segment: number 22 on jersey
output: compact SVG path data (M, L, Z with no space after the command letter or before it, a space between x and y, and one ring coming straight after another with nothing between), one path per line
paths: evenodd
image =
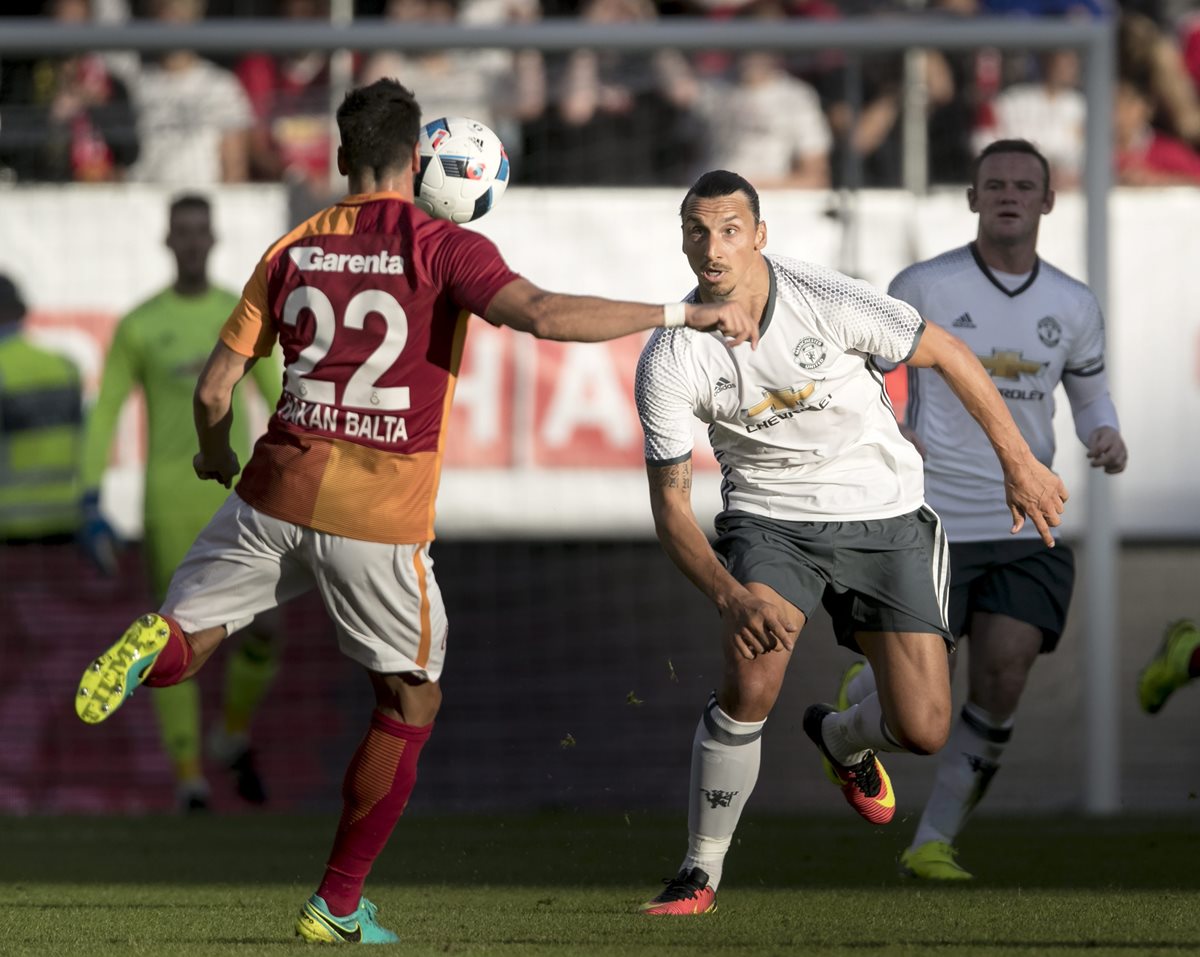
M358 292L349 300L342 316L342 327L353 330L364 330L367 315L374 313L383 319L385 326L384 337L367 359L361 363L346 382L341 403L336 398L337 382L312 377L313 370L335 348L339 328L335 308L326 294L315 286L302 285L293 290L284 302L282 320L285 325L296 326L303 311L310 311L314 322L313 339L285 369L284 390L307 402L353 409L394 412L410 409L410 395L408 386L379 386L378 382L396 362L408 340L408 318L401 304L390 293L377 289L365 289Z

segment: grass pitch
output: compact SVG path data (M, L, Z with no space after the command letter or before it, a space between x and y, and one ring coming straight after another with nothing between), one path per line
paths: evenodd
M1010 957L1022 955L1200 955L1200 819L976 819L962 841L962 863L979 877L968 886L935 886L898 880L894 865L915 821L874 828L849 814L817 819L745 817L729 859L717 914L688 919L642 918L635 909L678 864L686 835L681 817L561 814L520 817L403 818L366 889L403 942L384 951L408 955L496 955L500 957L691 955L711 957L928 955ZM319 877L335 822L332 817L248 815L203 818L0 818L0 954L202 955L302 953L310 947L293 938L293 917Z

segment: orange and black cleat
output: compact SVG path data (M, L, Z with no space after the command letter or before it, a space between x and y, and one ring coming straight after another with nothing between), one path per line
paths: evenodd
M864 759L851 766L841 765L829 752L821 732L822 723L829 714L837 713L833 707L823 704L813 704L806 710L803 721L804 731L818 747L828 775L840 788L848 803L864 818L873 824L887 824L895 813L895 798L888 775L873 751L868 751Z
M700 867L693 867L690 871L682 869L676 877L664 880L666 887L660 894L640 906L640 912L649 915L693 915L711 913L716 910L715 892L709 884L709 875Z

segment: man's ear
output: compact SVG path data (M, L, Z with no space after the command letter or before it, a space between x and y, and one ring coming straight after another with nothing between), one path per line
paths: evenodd
M974 186L968 186L966 192L969 210L972 212L977 212L977 194Z
M419 144L414 144L411 163L411 168L414 175L420 172L421 158Z
M350 173L344 156L343 147L339 145L337 149L336 158L339 174L346 176Z
M765 221L761 221L756 225L754 250L758 251L764 248L767 242L767 226Z

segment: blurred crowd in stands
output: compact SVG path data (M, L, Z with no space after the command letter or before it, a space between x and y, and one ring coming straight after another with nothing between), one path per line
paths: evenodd
M351 56L347 72L355 83L392 75L414 89L428 117L467 114L495 128L513 159L514 182L524 185L685 185L704 168L735 168L761 188L895 187L902 185L904 86L915 74L902 53L849 57L836 50L798 55L775 52L689 54L669 49L647 53L447 50L429 53L382 52ZM38 58L0 56L0 182L140 181L195 188L223 182L286 182L320 200L330 193L331 63L328 53L256 54L212 59L184 50L158 55L92 53ZM1117 3L1110 0L850 0L490 0L357 0L353 16L409 23L503 24L567 17L595 23L636 22L681 16L718 20L912 16L1117 17L1119 67L1114 96L1114 162L1118 182L1127 185L1200 184L1200 0ZM1028 55L982 48L968 53L927 51L916 62L925 91L929 184L965 183L972 154L993 138L1017 136L1035 141L1051 160L1057 189L1078 188L1083 167L1085 102L1080 86L1080 59L1072 50ZM33 0L5 3L4 15L44 16L65 23L149 21L177 24L218 17L274 17L295 20L329 19L327 0Z

